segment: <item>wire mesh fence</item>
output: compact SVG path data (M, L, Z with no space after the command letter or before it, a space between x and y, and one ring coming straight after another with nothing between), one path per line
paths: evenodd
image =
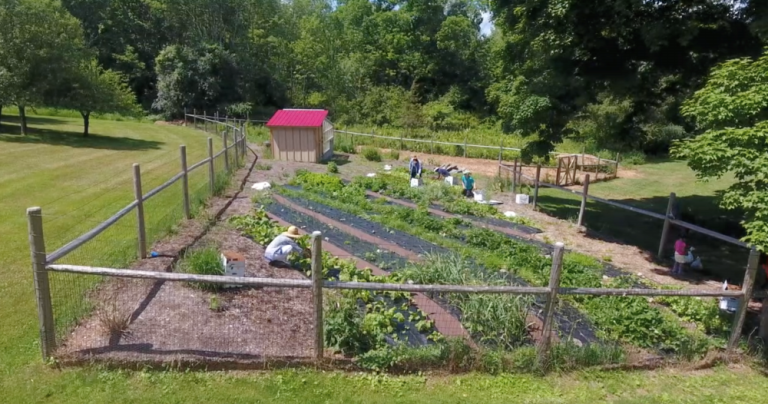
M181 151L172 151L158 155L135 169L140 175L131 182L130 175L120 174L112 187L75 208L62 212L52 209L52 214L45 213L43 218L49 263L125 268L141 256L162 256L162 252L147 251L147 246L176 231L180 222L185 218L185 197ZM56 344L62 343L81 321L90 316L103 314L93 302L101 300L112 286L103 284L101 276L74 276L67 274L53 273L49 281L52 312L52 320ZM204 147L191 149L186 153L188 168L200 161L195 169L186 173L191 217L198 214L212 195L212 183L214 194L219 193L227 186L231 174L237 166L234 161L227 171L224 161L228 155L233 161L236 153L242 153L239 132L230 127L230 150L213 161L212 170L208 159L209 151ZM165 270L169 260L158 260L152 270ZM137 206L135 184L141 184L141 210ZM223 140L213 142L215 152L223 149ZM70 197L64 194L58 200ZM238 133L238 137L232 137L231 133Z

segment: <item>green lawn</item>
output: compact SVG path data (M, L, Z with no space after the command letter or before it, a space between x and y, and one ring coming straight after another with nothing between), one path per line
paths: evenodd
M697 181L694 173L681 161L662 160L631 168L632 175L624 178L590 184L589 194L662 214L666 212L670 193L675 191L683 220L738 238L744 236L739 224L739 213L726 211L718 206L718 194L734 182L731 176L707 182ZM587 227L613 239L642 248L655 254L658 249L659 238L663 225L663 221L597 202L589 201L585 221ZM691 232L689 236L692 245L696 246L706 266L706 270L722 278L740 283L747 260L748 250ZM542 188L539 201L543 212L567 220L576 221L581 197L558 190ZM674 229L668 242L673 243L679 231Z

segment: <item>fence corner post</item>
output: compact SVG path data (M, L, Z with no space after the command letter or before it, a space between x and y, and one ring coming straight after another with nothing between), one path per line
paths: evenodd
M560 242L555 244L552 256L552 263L548 288L549 290L547 297L544 313L544 319L541 340L538 347L537 355L539 364L542 368L546 368L548 361L548 355L550 346L553 327L554 315L555 308L557 305L557 298L562 268L562 263L564 252L564 244Z
M55 347L55 334L52 303L48 273L46 266L47 257L43 229L42 211L40 207L32 207L27 209L29 245L30 249L33 273L33 278L38 315L41 350L43 360L47 361L51 356Z
M315 359L319 362L323 359L324 348L323 317L323 295L322 297L323 283L322 252L322 241L321 232L315 230L312 234L311 265L311 271L313 290L312 295L313 299L315 335L314 342Z
M208 166L209 176L209 187L210 195L214 197L215 191L215 170L213 152L213 140L210 136L207 139L207 149L209 162Z
M186 149L186 145L180 145L180 153L182 180L183 205L185 218L187 219L191 219L190 205L188 185L188 175Z
M753 246L750 251L747 267L745 271L744 279L742 285L743 296L741 297L739 307L735 316L726 353L731 354L738 347L749 304L753 293L754 284L759 263L760 252Z
M590 175L586 173L583 186L581 206L580 207L577 226L580 228L583 226L584 222L585 211L588 198L588 193L590 181Z
M533 209L536 210L538 201L539 186L541 170L541 164L537 164L536 169L533 200Z
M676 193L670 193L667 210L666 213L659 245L657 258L661 259L663 257L665 246L666 245L671 224L671 218L675 203L676 197Z
M143 197L141 178L140 164L134 162L133 166L134 196L137 203L136 208L137 226L138 248L138 253L139 259L144 259L147 255L147 250L146 235L143 202L144 198Z

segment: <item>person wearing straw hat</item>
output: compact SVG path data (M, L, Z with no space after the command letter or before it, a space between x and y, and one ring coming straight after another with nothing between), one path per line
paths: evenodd
M474 197L474 192L473 194L474 186L474 179L471 175L471 172L468 170L464 170L461 178L464 189L463 189L461 194L469 198Z
M265 251L265 257L271 264L276 263L284 265L290 265L288 260L291 253L299 254L303 254L306 258L310 255L308 250L304 250L297 244L295 240L301 237L298 230L295 226L290 226L287 230L276 237L267 247Z

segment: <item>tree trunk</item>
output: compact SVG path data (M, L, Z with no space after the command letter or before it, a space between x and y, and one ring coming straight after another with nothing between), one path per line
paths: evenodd
M90 112L82 112L81 110L81 114L83 118L84 124L84 129L83 134L86 138L89 134L89 124Z
M21 135L23 136L27 135L27 120L25 110L25 106L23 105L19 105L18 107L19 111L20 123Z

